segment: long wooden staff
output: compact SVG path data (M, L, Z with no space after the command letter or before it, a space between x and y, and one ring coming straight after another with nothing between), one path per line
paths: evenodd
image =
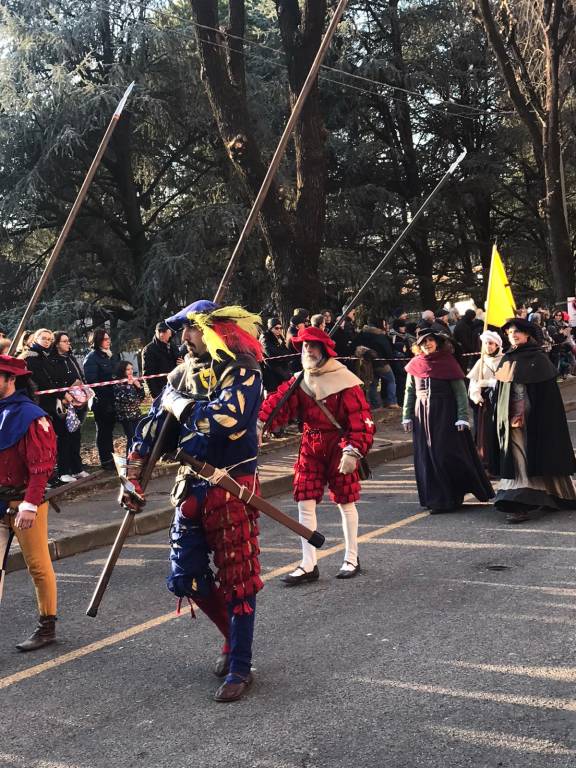
M452 164L424 201L409 223L369 276L355 295L347 304L329 332L329 336L333 337L342 321L351 310L357 306L361 298L374 278L397 251L408 235L422 216L429 205L456 170L468 152L464 150ZM264 426L264 432L268 430L278 413L299 385L304 372L300 372L294 376L293 382L273 409Z
M306 99L309 94L340 20L349 0L340 0L325 34L300 93L297 99L266 174L228 264L214 298L214 303L221 303L229 285L248 237L253 229L284 154L290 137L299 118ZM135 511L127 511L109 555L86 613L91 617L95 617L111 574L133 522ZM165 451L166 437L174 428L174 416L168 413L156 439L141 478L141 489L145 490L151 478L154 467Z
M30 299L23 316L13 337L8 353L12 355L16 352L17 345L24 331L48 280L64 244L72 227L92 181L129 97L136 83L132 82L125 91L111 119L79 191L37 285Z

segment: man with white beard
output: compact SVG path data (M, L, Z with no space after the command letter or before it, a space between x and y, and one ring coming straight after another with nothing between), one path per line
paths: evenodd
M298 504L300 522L312 529L316 529L316 506L322 499L327 484L330 498L337 504L341 514L346 548L344 562L335 578L344 579L354 578L360 570L357 541L358 515L356 504L360 496L358 464L371 447L375 430L369 406L360 385L361 380L336 359L335 344L325 332L315 327L302 328L292 342L301 353L304 373L297 387L282 406L269 426L271 431L276 431L289 422L296 420L302 424L303 432L299 455L295 466L294 485L294 497ZM282 580L290 586L317 580L319 575L315 548L302 539L302 560L300 565ZM290 379L264 400L259 415L260 430L295 379Z

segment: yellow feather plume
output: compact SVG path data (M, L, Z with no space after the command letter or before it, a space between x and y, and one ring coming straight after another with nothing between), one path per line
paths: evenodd
M229 349L225 342L212 328L213 322L219 320L233 322L255 338L258 338L262 321L259 315L252 313L240 306L233 305L219 308L209 313L188 313L188 320L202 331L207 350L212 358L217 361L222 361L220 351L235 359L236 355Z

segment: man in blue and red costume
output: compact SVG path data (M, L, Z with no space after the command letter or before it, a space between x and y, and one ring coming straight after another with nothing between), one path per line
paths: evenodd
M197 458L227 472L240 484L258 494L257 465L258 443L256 425L262 390L259 360L263 359L258 337L260 318L239 307L221 307L201 299L165 321L173 332L182 331L182 342L189 348L185 362L168 375L168 383L145 419L139 424L128 461L127 477L137 482L167 412L178 421L177 446ZM188 466L181 466L172 496L176 509L171 532L171 571L167 586L178 598L193 601L216 625L224 637L224 645L214 671L225 680L215 693L217 702L240 700L252 683L251 664L256 601L256 595L263 585L260 575L257 510L195 475ZM213 574L208 560L211 552L217 572Z

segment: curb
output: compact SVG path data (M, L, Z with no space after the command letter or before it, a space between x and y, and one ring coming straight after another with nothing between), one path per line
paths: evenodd
M50 540L49 549L51 560L55 561L112 544L119 529L120 521L99 526L73 535ZM153 533L168 528L173 516L173 507L169 506L150 512L144 512L136 516L128 537ZM387 445L370 452L370 465L374 466L412 455L413 451L412 440ZM261 496L268 498L291 490L293 481L293 473L289 472L261 483ZM12 572L27 568L21 552L16 552L8 556L5 572ZM170 469L178 466L174 463Z

